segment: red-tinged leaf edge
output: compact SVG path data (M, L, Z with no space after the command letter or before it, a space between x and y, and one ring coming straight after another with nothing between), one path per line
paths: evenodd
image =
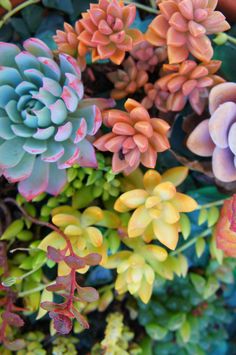
M48 246L47 251L47 255L48 259L49 259L57 263L58 263L64 260L65 256L65 250L59 250L51 246Z
M84 329L89 329L89 325L87 321L77 310L73 305L72 310L74 315L76 319L79 323Z

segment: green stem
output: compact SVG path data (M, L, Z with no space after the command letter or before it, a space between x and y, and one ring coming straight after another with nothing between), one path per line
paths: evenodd
M133 1L129 0L124 0L124 3L127 4L132 4L136 5L136 7L147 12L155 14L158 14L158 11L155 9L151 7L137 3Z
M156 10L156 1L154 0L150 0L150 4L152 8Z
M42 268L46 261L46 259L44 262L39 265L35 268L24 274L21 276L15 278L18 280L22 280L29 276L35 272Z
M32 294L36 292L42 291L43 290L49 286L55 283L53 281L52 283L41 285L35 288L29 290L23 291L18 294L19 297L23 297L27 295Z
M195 244L198 239L201 238L209 236L212 232L212 230L213 229L209 228L201 234L190 240L182 246L169 254L172 256L178 255L181 252L187 249L194 244Z
M26 7L33 4L39 3L42 0L28 0L19 5L10 11L7 12L2 18L0 22L0 28L6 23L9 18L10 18L18 12L25 8Z
M228 41L236 45L236 38L231 36L227 34L227 37Z
M199 205L196 210L207 209L215 206L219 206L223 205L223 203L229 198L227 198L213 202L202 205Z

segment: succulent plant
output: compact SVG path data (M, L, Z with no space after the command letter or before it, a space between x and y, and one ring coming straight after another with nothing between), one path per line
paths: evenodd
M218 248L224 251L224 255L231 257L236 257L236 200L236 195L234 194L230 199L225 201L223 206L221 212L216 228L215 233L216 243Z
M157 157L157 153L165 151L169 148L169 142L167 138L167 133L169 129L169 125L164 120L157 118L151 118L148 112L141 104L134 100L128 99L125 104L126 112L118 110L110 110L105 112L103 117L105 125L112 128L112 132L104 135L93 143L98 150L105 151L109 151L114 153L112 161L112 167L114 174L122 171L126 174L129 174L139 166L140 162L145 166L149 168L155 168Z
M54 195L58 194L66 182L66 174L65 169L78 162L82 166L97 167L94 147L86 137L95 135L102 122L101 112L97 105L99 100L92 101L91 99L83 100L83 85L81 81L81 71L75 59L66 54L59 54L59 64L54 60L51 50L39 39L31 38L24 42L24 51L21 51L15 44L0 43L0 62L1 68L0 81L0 167L3 175L11 182L19 182L19 192L29 200L45 191Z
M170 249L174 250L178 242L180 227L180 212L191 212L195 210L197 206L196 201L189 196L182 193L177 192L176 187L187 177L188 169L179 167L167 170L162 176L155 170L148 170L145 174L143 180L144 189L136 189L126 192L119 197L114 205L114 209L119 212L125 212L135 209L130 219L128 225L128 236L131 238L142 236L149 241L155 238Z
M56 30L56 35L52 37L57 45L59 53L65 53L77 59L79 65L82 71L85 69L86 65L86 60L85 56L88 51L88 49L78 38L83 29L83 28L82 24L78 21L77 20L74 27L67 23L64 23L64 31L60 30Z
M130 53L130 54L137 62L137 69L140 70L149 71L147 72L153 73L158 64L162 63L163 62L167 59L167 51L166 47L164 47L156 48L146 41L143 41L136 45Z
M107 73L107 76L111 82L113 82L115 88L111 92L111 97L117 100L121 99L133 94L141 88L147 83L148 79L148 75L146 71L138 69L136 64L132 57L130 57L122 63L123 69L119 69L114 72Z
M181 111L185 105L188 100L192 107L197 114L201 115L207 103L208 93L209 88L220 83L224 82L224 79L214 74L217 72L221 65L221 61L211 61L208 63L203 63L198 65L195 61L189 60L182 63L174 65L168 64L163 64L163 73L168 73L157 81L160 92L163 92L162 96L163 98L167 91L168 95L166 105L166 111ZM161 105L157 108L161 109Z
M166 260L168 255L166 250L159 246L152 244L147 244L140 238L130 239L124 236L121 241L130 249L119 251L109 257L104 267L110 269L116 269L118 275L115 284L115 288L119 295L127 292L141 299L143 303L148 303L151 297L155 279L155 271L153 265L158 265Z
M160 46L167 45L168 55L170 64L180 63L188 59L190 53L200 61L209 62L213 55L213 50L210 39L206 36L209 35L228 30L230 26L221 12L215 10L217 4L217 0L165 0L158 4L160 9L160 14L151 23L146 34L146 40L156 46Z
M187 147L196 154L206 157L212 157L212 166L215 177L219 180L225 182L231 182L236 180L236 168L235 164L236 160L236 141L235 137L236 131L236 83L224 83L219 85L218 85L211 90L209 97L209 110L211 115L210 119L205 120L200 123L189 136L187 143Z
M170 92L168 91L161 90L161 89L158 84L158 80L154 83L149 83L145 84L144 89L146 95L143 99L141 103L146 109L152 109L150 108L155 107L158 109L163 112L167 112L168 111L166 105Z
M92 48L92 57L93 61L101 59L109 59L116 64L121 64L125 56L125 52L132 50L133 47L143 39L142 33L138 30L129 28L135 19L136 13L136 7L133 3L125 7L122 1L114 0L99 0L99 4L90 4L90 8L86 13L82 13L82 18L80 21L84 29L79 36L79 40L86 46Z

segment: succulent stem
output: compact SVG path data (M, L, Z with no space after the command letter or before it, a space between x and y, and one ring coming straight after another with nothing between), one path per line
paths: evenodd
M194 238L190 240L182 246L169 254L172 256L178 255L181 252L187 249L194 244L195 244L198 239L201 238L209 236L211 234L212 230L213 229L209 228L202 233Z
M6 23L9 18L10 18L18 12L30 5L35 4L40 2L42 0L28 0L19 5L10 11L7 12L2 18L0 22L0 28Z
M136 5L136 7L147 12L155 14L158 14L158 10L148 6L140 4L130 0L124 0L124 3L127 4L132 4Z
M21 292L17 295L20 297L23 297L27 295L32 294L36 292L42 291L43 290L49 286L52 286L50 285L54 284L54 282L52 282L48 284L41 285L35 288Z
M223 205L223 203L229 198L225 198L225 199L220 200L209 203L203 205L199 205L196 210L207 209L215 206L219 206Z

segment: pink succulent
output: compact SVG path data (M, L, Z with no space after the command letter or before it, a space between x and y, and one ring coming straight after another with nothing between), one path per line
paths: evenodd
M115 87L111 92L111 97L116 100L121 99L135 93L139 89L143 87L148 81L148 75L146 71L142 70L138 70L137 66L132 57L130 57L124 61L123 66L123 70L119 69L114 72L108 73L107 76L109 80L113 82Z
M114 173L118 173L122 171L126 174L129 174L136 169L141 162L146 168L156 168L157 152L162 152L169 149L170 145L167 137L167 133L170 127L164 120L157 118L150 118L149 114L147 111L141 104L134 100L128 99L125 104L126 112L118 110L112 110L106 111L103 115L103 120L105 125L112 128L112 132L104 135L93 143L98 150L105 151L109 151L114 153L112 161L112 168Z
M166 47L155 48L155 47L150 44L146 41L143 41L134 47L133 49L130 53L133 58L137 61L137 69L140 70L148 71L152 73L153 73L158 64L163 62L166 60L167 56L167 51Z
M210 93L209 98L209 110L211 115L210 119L202 121L194 130L188 138L187 145L190 150L196 154L206 157L212 157L212 161L213 173L218 180L225 182L229 182L236 181L236 83L223 83L213 88Z
M154 84L150 83L145 84L144 88L146 96L144 98L141 103L146 109L150 109L155 106L158 109L163 112L167 112L166 103L170 94L169 91L167 91L161 90L158 84L157 80Z
M207 101L209 88L225 81L221 77L214 75L220 67L221 63L220 61L212 61L207 63L198 64L190 59L180 64L167 64L163 65L163 73L167 72L167 75L165 75L157 81L157 86L160 91L169 93L166 103L166 107L167 111L173 111L178 112L182 110L188 101L197 114L201 115L205 107Z
M159 46L167 45L168 51L168 55L170 64L180 63L188 59L190 53L195 57L201 61L210 61L213 55L213 49L210 40L207 35L209 35L228 30L230 26L221 12L215 10L218 0L165 0L158 3L161 12L151 23L146 34L146 38L152 45Z
M82 18L80 21L84 29L79 36L79 39L84 45L92 48L92 57L93 61L101 59L109 59L119 65L124 60L125 52L130 51L138 43L143 40L142 33L136 29L129 29L130 25L134 22L136 14L136 7L133 3L125 7L122 1L114 0L99 0L99 4L90 4L90 8L86 13L82 13Z

